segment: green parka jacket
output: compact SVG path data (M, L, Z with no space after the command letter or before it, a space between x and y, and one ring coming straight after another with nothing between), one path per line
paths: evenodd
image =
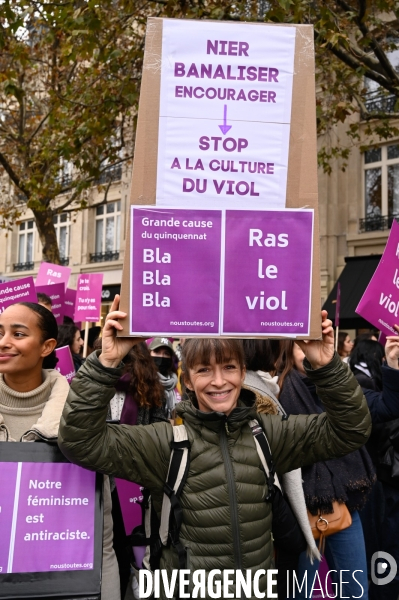
M191 446L189 474L181 498L183 517L180 538L187 550L188 568L192 570L237 569L270 569L273 551L271 537L271 506L264 500L267 493L265 479L248 422L256 416L253 406L255 395L243 389L239 404L228 416L216 412L204 413L185 400L176 408L187 429ZM114 385L121 375L121 369L105 368L93 352L78 372L72 383L60 424L59 446L68 459L87 468L136 482L150 489L155 509L160 516L164 486L169 464L172 427L169 423L135 426L106 424L107 406L114 393ZM262 421L279 474L314 462L344 455L357 449L367 441L371 428L371 421L366 401L360 388L347 366L335 355L329 365L314 371L307 362L307 374L317 387L317 392L327 411L319 415L291 416L286 420L274 415L257 415ZM171 547L163 551L160 569L178 569L177 556ZM266 577L261 577L259 587L262 592L266 592Z

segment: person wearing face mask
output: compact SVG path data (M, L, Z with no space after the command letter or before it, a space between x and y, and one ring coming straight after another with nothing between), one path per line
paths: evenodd
M162 338L158 337L149 341L149 349L154 362L158 370L158 375L161 383L164 389L165 397L165 403L164 408L166 417L171 420L176 404L182 400L177 388L178 379L176 369L177 359L172 344L168 338Z

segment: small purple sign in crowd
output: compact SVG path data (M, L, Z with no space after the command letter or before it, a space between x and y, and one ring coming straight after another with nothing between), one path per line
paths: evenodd
M18 573L93 569L94 551L95 483L96 474L69 463L17 463L1 462L0 467L4 480L0 488L0 529L2 533L2 542L0 546L0 573Z
M96 322L100 319L101 309L101 298L103 275L102 273L88 273L79 275L76 294L75 306L74 321L79 322L83 321L88 322Z
M219 313L222 211L173 209L161 209L132 207L132 217L131 228L132 234L131 263L132 267L131 286L131 333L145 334L185 333L208 336L219 334Z
M0 315L7 307L20 302L30 302L37 303L37 297L33 277L28 277L26 278L20 279L3 283L0 284Z
M44 286L38 286L36 283L36 293L42 293L46 294L52 299L52 304L51 308L54 316L56 318L57 324L62 324L65 311L65 284L62 282Z
M70 384L73 378L76 374L70 348L69 346L63 346L55 350L56 357L58 358L58 362L55 368L64 376L65 376L69 384Z
M66 289L68 283L71 271L71 268L44 262L40 266L36 280L36 286L46 286L59 283L63 283Z
M385 336L398 335L393 325L399 325L399 224L394 220L384 252L377 268L356 309L356 312L370 323L379 329Z
M310 321L313 226L313 210L258 211L240 210L200 210L132 207L131 290L131 334L146 335L192 334L199 335L309 335Z

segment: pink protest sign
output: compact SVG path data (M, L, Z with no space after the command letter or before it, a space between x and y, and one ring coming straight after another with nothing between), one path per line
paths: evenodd
M234 335L308 335L310 327L313 223L313 210L259 211L228 211L226 213L225 244L225 254L223 334Z
M64 346L56 349L55 351L58 361L56 368L63 376L65 376L69 384L70 384L73 378L76 374L72 357L71 352L69 346Z
M70 289L72 288L67 288L65 291L64 302L64 316L66 316L72 319L73 320L74 318L76 298L76 290Z
M377 268L356 309L357 313L388 336L397 335L394 325L399 325L399 224L394 220L384 252Z
M140 208L132 206L131 221L132 240L131 251L131 314L130 333L157 335L181 334L219 335L220 294L221 240L222 211L201 210Z
M74 322L95 322L99 321L101 312L101 298L103 274L99 273L91 274L80 274L78 281L75 305Z
M136 483L121 479L115 477L115 482L118 494L125 530L126 535L131 535L133 528L141 524L142 517L142 513L140 504L143 500L142 488Z
M0 519L3 542L0 546L0 572L5 573L28 573L62 570L93 570L94 554L95 480L96 474L72 464L64 463L17 462L13 463L0 462L1 473L6 475L0 489Z
M45 286L40 286L36 285L36 293L43 293L47 295L51 298L52 302L52 312L58 324L63 324L64 308L65 286L63 282Z
M26 277L28 278L19 279L3 283L0 284L0 314L9 306L21 302L30 302L37 303L37 297L33 277Z
M45 286L57 283L64 283L65 289L68 283L71 271L71 268L45 262L41 263L38 274L36 280L36 285L41 286Z

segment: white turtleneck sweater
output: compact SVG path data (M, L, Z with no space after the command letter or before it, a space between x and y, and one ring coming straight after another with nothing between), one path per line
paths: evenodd
M43 382L40 386L29 392L18 392L6 385L3 374L0 374L0 424L3 428L3 438L9 441L20 441L24 434L42 421L44 437L56 437L58 433L58 425L69 388L67 380L57 370L42 370ZM46 415L42 414L46 407ZM0 441L2 436L0 431Z

